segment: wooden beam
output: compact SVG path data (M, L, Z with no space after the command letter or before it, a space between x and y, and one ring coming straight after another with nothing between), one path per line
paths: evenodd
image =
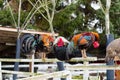
M32 59L17 59L5 58L0 58L0 61L3 62L32 62ZM34 59L34 62L58 62L59 60L55 58L53 59L44 59L46 60L40 59Z
M34 31L22 30L22 33L26 33L37 34L44 34L53 35L53 34L48 32L44 32ZM17 29L13 28L0 27L0 31L15 32L17 33ZM57 32L55 35L54 33L54 36L58 36Z
M32 59L18 59L4 58L0 58L0 61L5 62L32 62ZM86 61L97 61L97 58L95 57L90 57L86 58L76 57L78 58L73 58L69 61L72 62ZM61 61L56 58L51 59L53 58L50 59L46 58L45 60L41 59L34 59L34 62L58 62L59 60L59 62Z
M97 57L90 57L84 58L80 57L77 57L70 59L70 62L74 62L87 61L97 61Z
M11 44L16 43L17 35L18 37L17 29L13 28L0 27L0 43L13 43ZM53 34L49 32L45 32L33 31L26 30L22 30L22 32L21 36L26 33L33 34L47 35L53 36ZM57 32L55 35L54 33L54 36L58 36Z
M1 70L0 72L4 73L13 74L26 75L42 75L38 73L25 72L18 71L20 72L16 71L5 70Z
M66 67L68 71L69 70L120 70L120 66L116 65L109 66L107 65L108 66L104 65L97 66L99 65L95 66L97 65L90 66L86 66L82 65L84 66L68 66Z

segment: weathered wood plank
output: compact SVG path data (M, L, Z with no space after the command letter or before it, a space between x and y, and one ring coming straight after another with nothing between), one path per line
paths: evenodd
M43 32L33 31L23 30L20 32L25 33L38 34L44 34L53 35L52 33L47 32ZM17 34L17 29L13 28L0 27L0 31L7 31L8 33L11 32L16 32ZM57 32L56 34L54 34L54 36L58 36Z
M12 37L0 37L0 43L16 43L16 39L18 38Z
M18 37L17 29L13 28L0 27L0 43L16 43L17 35ZM46 34L53 36L53 34L49 32L45 32L33 31L24 30L20 31L22 32L21 36L26 33L35 34L45 35ZM58 36L57 32L56 34L55 32L54 36Z
M0 57L0 61L5 62L32 62L32 59L15 59L3 58L5 59L1 58ZM75 62L84 61L96 61L98 59L96 57L92 57L84 58L78 57L80 58L76 57L78 58L73 58L69 61L71 62ZM56 58L55 58L51 59L53 58L50 59L46 58L45 60L41 59L34 59L34 62L56 62L61 61Z
M66 68L69 70L120 70L120 66L116 65L110 66L102 65L98 66L94 65L90 66L86 66L82 65L84 66L67 66Z
M97 57L87 57L87 58L75 57L76 58L72 58L70 61L70 62L74 62L85 61L97 61Z
M1 58L0 57L0 61L3 62L32 62L32 59L13 59L3 58L5 59ZM59 60L55 58L53 59L44 59L46 60L40 59L34 59L34 62L55 62L59 61Z

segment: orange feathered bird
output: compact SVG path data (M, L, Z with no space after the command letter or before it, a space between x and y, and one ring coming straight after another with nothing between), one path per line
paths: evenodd
M77 34L73 36L72 41L74 42L74 46L81 50L82 57L86 58L87 57L86 53L86 49L90 47L92 45L95 47L93 48L98 48L99 46L99 41L98 43L99 39L99 34L95 32L85 32L83 33Z

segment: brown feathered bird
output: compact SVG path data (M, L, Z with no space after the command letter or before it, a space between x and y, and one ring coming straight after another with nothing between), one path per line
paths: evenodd
M114 40L107 46L106 51L106 55L105 60L107 61L111 60L118 59L120 58L120 38Z
M93 45L95 47L93 48L98 48L99 46L99 42L98 44L99 38L99 34L95 32L83 32L85 33L81 33L73 36L72 41L74 42L74 46L80 50L81 50L82 57L86 58L87 57L86 52L87 48L88 48Z

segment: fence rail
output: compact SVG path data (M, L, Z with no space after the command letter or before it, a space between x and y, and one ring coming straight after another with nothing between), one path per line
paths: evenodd
M38 59L16 59L0 58L0 76L0 80L2 80L2 73L17 74L25 74L32 75L32 77L22 78L24 79L17 79L20 80L28 80L30 79L35 80L42 79L40 80L56 77L64 77L62 76L67 77L69 76L69 79L67 80L72 80L70 79L71 75L70 77L71 73L69 71L74 70L83 70L83 80L88 80L89 72L89 70L99 70L97 69L101 70L99 69L106 70L108 69L113 70L120 70L120 66L116 66L115 64L115 66L101 65L91 65L90 66L89 61L97 61L97 58L95 57L89 57L87 58L73 58L68 62L79 62L83 61L83 64L82 65L70 66L69 65L64 67L66 67L66 70L70 70L68 71L62 71L50 73L45 73L47 74L42 75L35 73L26 72L14 71L2 70L2 65L1 63L4 62L34 62L32 63L37 62L57 62L60 60L53 58L55 59L44 59L46 60ZM34 66L33 67L34 69Z
M3 62L32 62L33 60L33 59L12 59L4 58L0 58L0 61ZM86 58L76 57L77 58L72 58L72 59L68 61L72 62L76 62L87 61L97 61L97 58L95 57L90 57ZM34 62L57 62L61 61L56 58L51 59L45 58L47 59L42 60L44 59L35 59L34 58Z
M120 66L115 65L113 66L105 66L107 65L96 66L92 65L94 66L86 66L82 65L84 66L68 66L67 69L72 70L99 70L97 69L102 70L120 70Z
M18 71L20 72L16 71L5 70L1 70L0 72L4 73L13 74L26 75L31 75L29 76L36 75L41 75L43 74L35 73L28 72L24 72Z
M66 71L60 71L51 73L47 73L43 75L38 75L31 77L24 78L22 79L17 79L20 80L41 80L55 77L65 77L69 76L70 72L65 70Z

